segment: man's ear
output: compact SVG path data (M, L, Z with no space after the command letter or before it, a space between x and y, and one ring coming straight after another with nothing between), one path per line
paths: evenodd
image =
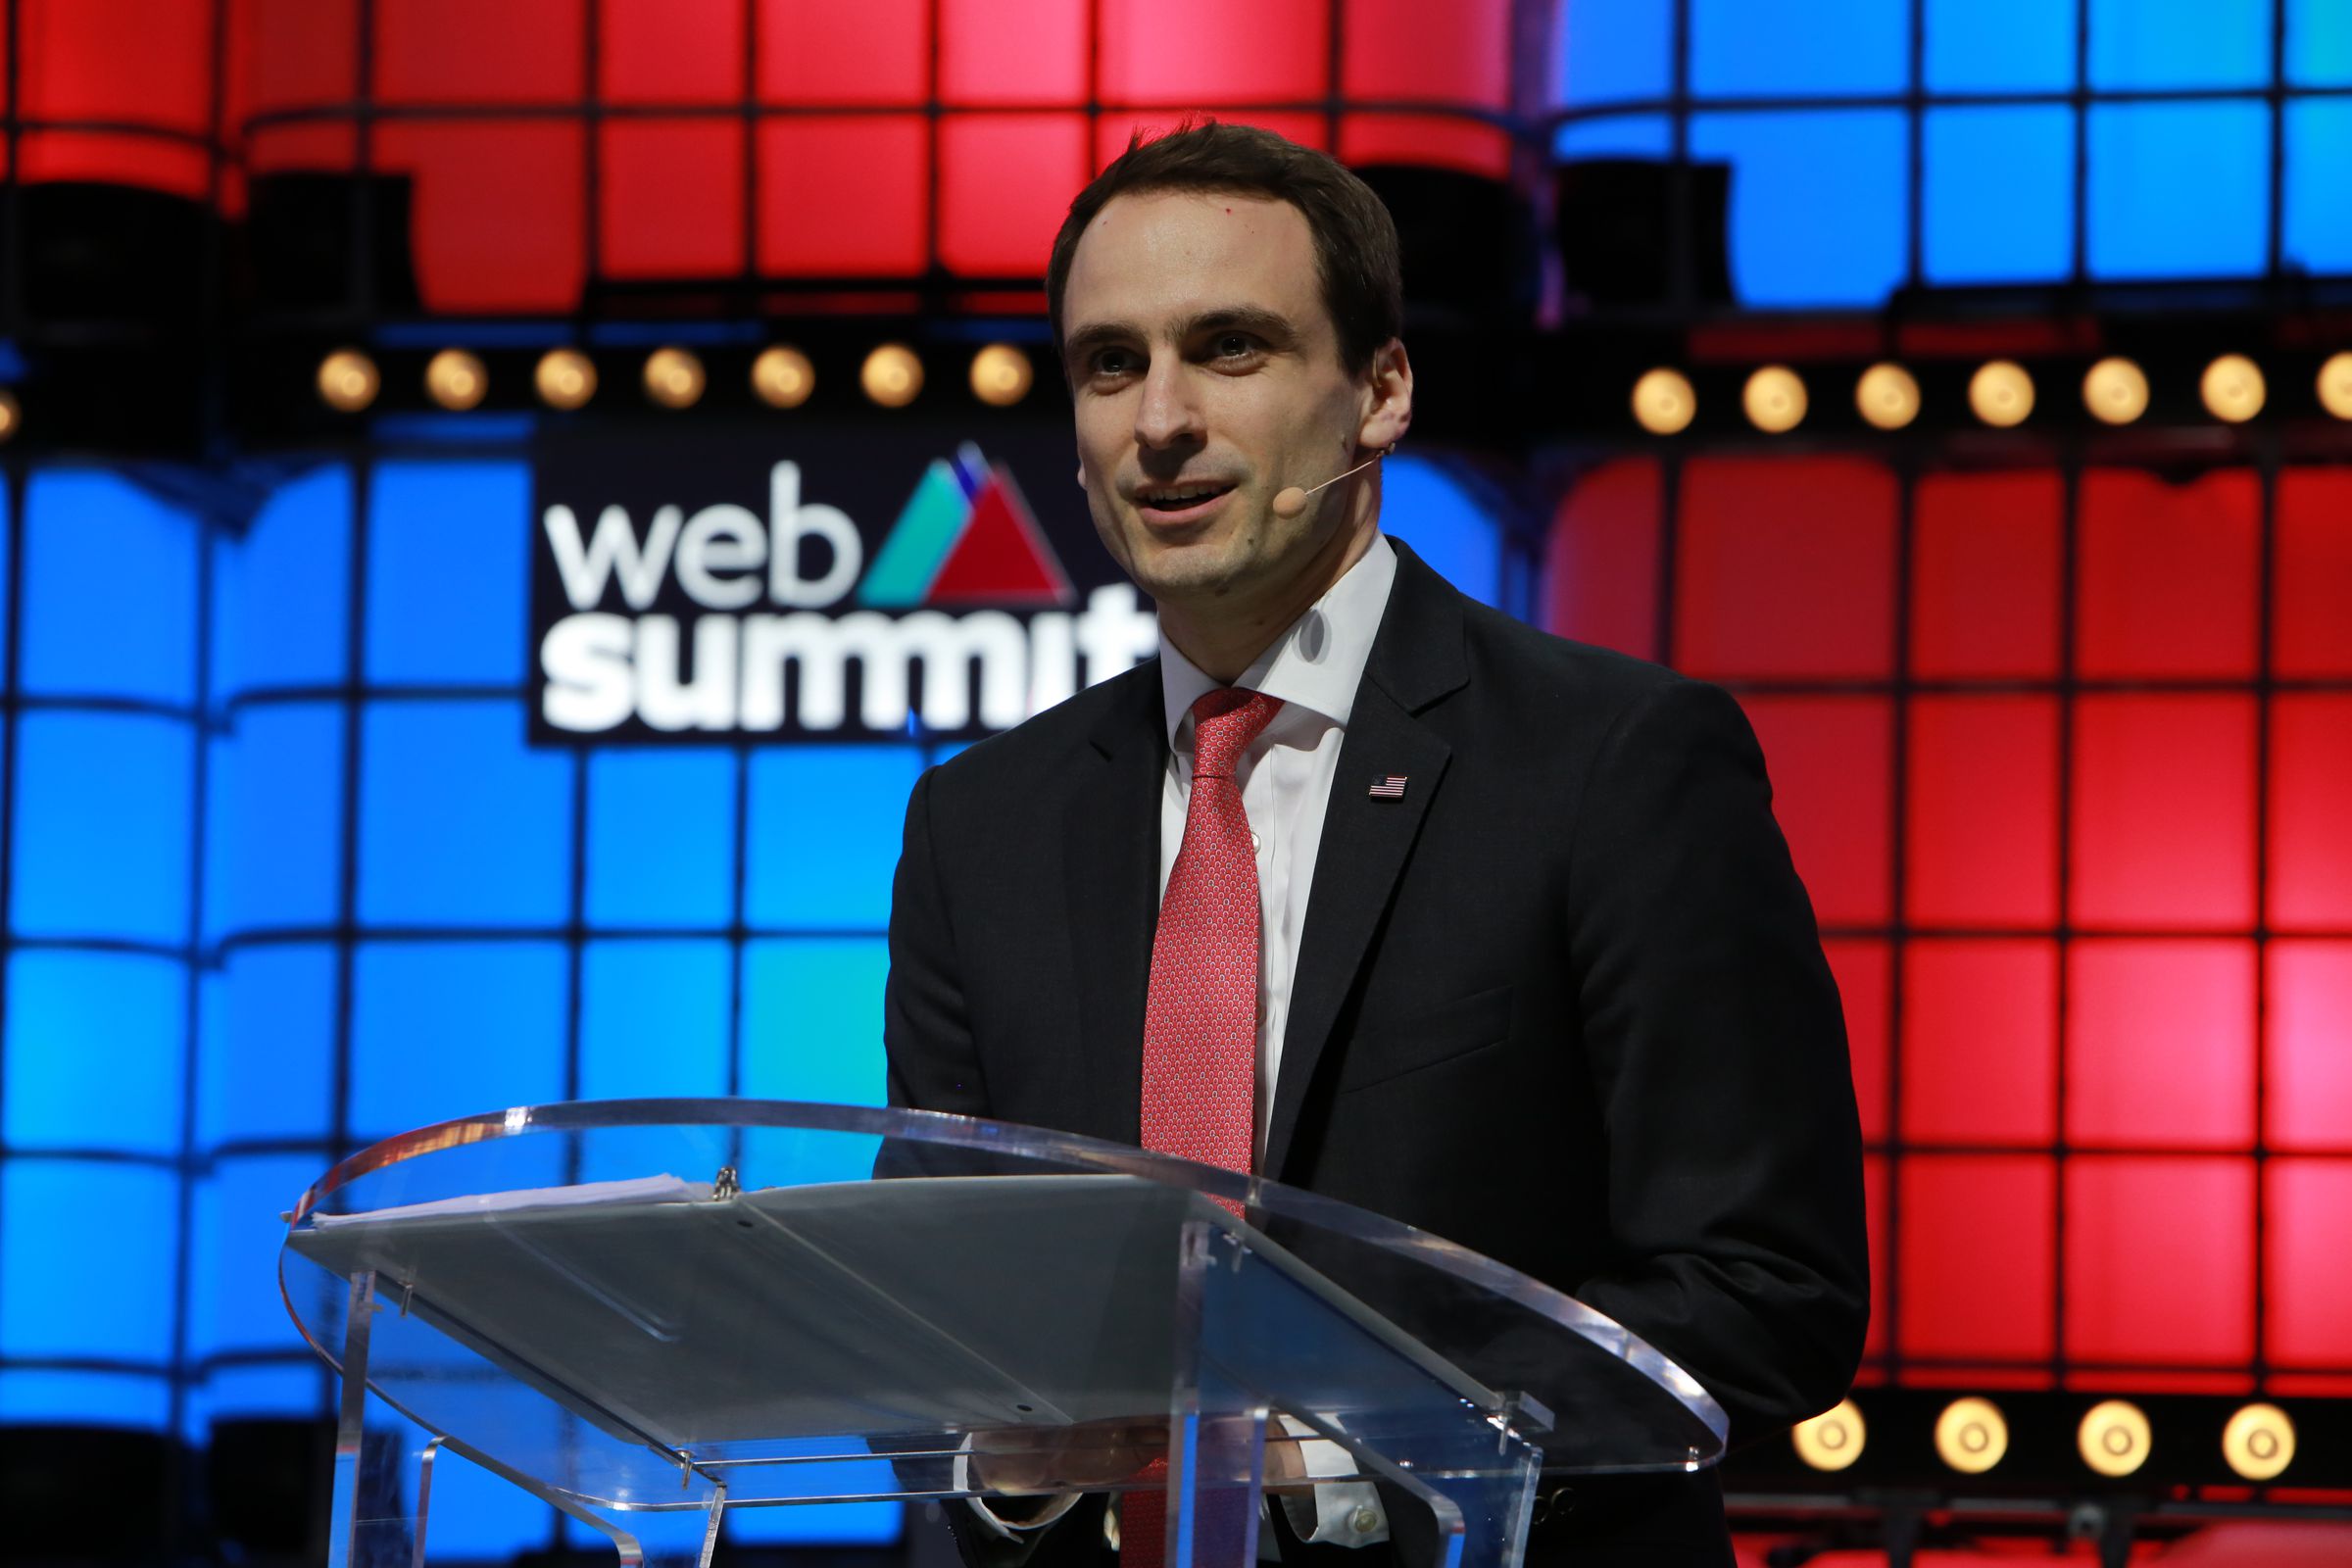
M1364 378L1364 416L1357 433L1358 446L1367 451L1395 446L1405 434L1412 419L1413 376L1407 353L1400 339L1392 339L1376 351Z

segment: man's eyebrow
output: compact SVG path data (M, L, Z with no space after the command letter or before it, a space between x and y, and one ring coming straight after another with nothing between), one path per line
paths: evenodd
M1080 364L1094 350L1114 342L1139 342L1145 337L1139 327L1124 321L1086 322L1065 337L1063 352L1065 363Z
M1179 340L1191 339L1216 332L1241 330L1265 338L1277 344L1287 346L1297 341L1299 332L1292 320L1280 313L1261 307L1244 305L1218 308L1188 318L1179 328Z

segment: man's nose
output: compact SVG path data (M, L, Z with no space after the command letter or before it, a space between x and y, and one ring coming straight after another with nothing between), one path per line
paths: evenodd
M1140 447L1160 449L1200 438L1202 431L1200 410L1194 399L1194 390L1179 358L1173 355L1154 356L1146 373L1136 414L1136 437Z

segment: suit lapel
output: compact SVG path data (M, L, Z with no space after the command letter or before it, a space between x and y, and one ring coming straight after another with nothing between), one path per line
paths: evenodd
M1401 545L1392 541L1398 557L1396 575L1346 733L1326 813L1296 970L1262 1169L1280 1178L1306 1092L1448 763L1451 747L1418 715L1467 681L1459 597ZM1400 774L1407 780L1401 799L1374 799L1368 792L1374 778Z
M1127 677L1128 692L1090 736L1094 754L1092 775L1080 779L1071 799L1064 847L1064 872L1081 1034L1078 1044L1090 1125L1070 1130L1131 1145L1140 1139L1140 1087L1146 996L1157 904L1159 805L1166 764L1163 710L1155 662Z

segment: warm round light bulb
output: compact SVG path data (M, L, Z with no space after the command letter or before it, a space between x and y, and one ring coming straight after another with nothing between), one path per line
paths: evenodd
M1662 435L1679 433L1690 424L1695 415L1695 397L1690 382L1681 372L1660 367L1649 370L1637 380L1632 393L1632 406L1636 418L1645 430Z
M1782 433L1793 428L1804 418L1809 404L1803 380L1792 370L1783 366L1767 366L1752 372L1743 389L1742 405L1747 417L1756 428L1767 433Z
M2122 426L2137 419L2147 409L2150 397L2149 384L2141 368L2129 358L2111 357L2098 361L2085 372L2082 393L2085 410L2101 422Z
M13 438L20 428L22 421L22 407L17 397L12 390L0 388L0 442L5 442Z
M693 406L704 393L707 379L701 360L689 351L674 347L662 347L649 356L644 368L644 388L649 399L666 409L684 409Z
M2320 403L2328 414L2339 419L2352 420L2352 351L2337 352L2323 364L2316 379L2316 388Z
M2151 1451L2152 1432L2147 1416L2135 1405L2126 1400L2112 1399L2100 1402L2085 1413L2078 1428L2078 1448L2085 1464L2096 1473L2110 1477L2129 1476L2142 1467Z
M580 408L592 399L598 387L598 375L593 362L583 353L570 349L555 349L542 356L534 371L535 387L541 399L552 408L568 411Z
M860 383L865 395L876 404L888 408L904 407L914 400L923 386L923 368L919 359L912 350L902 344L886 343L871 351L861 366Z
M2008 1438L2007 1424L1999 1409L1986 1399L1970 1396L1954 1401L1938 1416L1933 1439L1938 1455L1950 1468L1965 1474L1981 1474L1994 1468L2006 1452Z
M755 392L765 404L778 409L798 408L813 393L815 379L813 366L806 354L796 348L779 345L767 348L757 357L752 368L752 381Z
M1834 1472L1848 1468L1862 1455L1868 1434L1861 1412L1850 1398L1832 1409L1797 1425L1790 1435L1800 1460L1817 1471Z
M2034 401L2034 388L2031 377L2023 368L2012 362L2002 360L1987 363L1977 370L1971 380L1969 394L1970 407L1984 424L2007 429L2021 423L2031 415Z
M1881 430L1893 430L1906 427L1916 419L1921 408L1921 393L1915 377L1898 364L1883 363L1868 368L1857 381L1855 399L1857 411L1868 423Z
M2246 1405L2233 1414L2224 1430L2223 1445L2225 1459L2234 1473L2249 1481L2267 1482L2280 1475L2292 1462L2297 1445L2292 1419L2275 1405L2260 1402Z
M371 358L360 350L344 349L329 353L320 363L317 376L317 393L328 407L343 413L358 413L371 405L380 390L380 372Z
M2205 368L2199 385L2205 408L2218 419L2231 423L2243 423L2260 414L2266 399L2266 383L2258 367L2244 355L2229 354L2216 359Z
M428 394L441 408L460 412L476 408L486 396L488 384L485 367L476 356L465 350L447 349L436 354L426 366L425 383Z
M1028 394L1034 383L1034 368L1027 355L1012 345L991 344L978 351L971 364L969 375L971 390L980 401L991 406L1005 407L1017 404Z

